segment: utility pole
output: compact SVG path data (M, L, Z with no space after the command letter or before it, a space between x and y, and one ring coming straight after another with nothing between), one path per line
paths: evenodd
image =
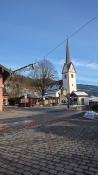
M70 94L68 92L67 97L67 107L69 110L70 104Z

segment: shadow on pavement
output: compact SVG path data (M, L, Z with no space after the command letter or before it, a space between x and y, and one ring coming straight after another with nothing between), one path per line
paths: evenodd
M38 132L42 132L48 134L48 133L51 134L65 137L66 138L71 139L86 140L90 140L91 142L96 139L98 144L98 120L90 120L83 118L83 113L79 114L77 114L67 117L64 119L62 119L62 120L52 124L45 125L35 128L35 131Z

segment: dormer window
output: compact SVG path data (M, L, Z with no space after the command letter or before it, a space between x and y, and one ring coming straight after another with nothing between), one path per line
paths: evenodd
M72 73L71 76L72 79L74 77Z

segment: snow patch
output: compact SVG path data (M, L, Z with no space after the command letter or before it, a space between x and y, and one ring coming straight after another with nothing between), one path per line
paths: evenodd
M97 113L93 111L88 111L84 114L83 118L84 117L88 119L94 119L96 117Z

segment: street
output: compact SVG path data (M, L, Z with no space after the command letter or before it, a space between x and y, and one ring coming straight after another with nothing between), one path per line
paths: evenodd
M98 175L98 119L90 120L83 118L83 112L79 111L67 111L63 109L65 108L59 109L47 109L43 110L42 108L33 110L24 109L22 110L17 109L9 110L8 115L3 118L3 115L7 114L7 112L1 114L0 123L1 127L0 132L0 175L49 175L81 175Z

